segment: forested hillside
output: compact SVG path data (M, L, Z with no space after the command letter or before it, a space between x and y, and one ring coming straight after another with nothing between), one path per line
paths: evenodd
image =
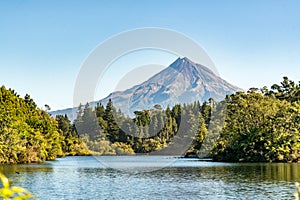
M246 93L240 92L226 97L227 110L225 126L212 154L214 159L220 161L282 161L286 162L295 161L300 161L300 85L285 77L280 85L274 84L269 91L265 86L263 89L252 88Z
M185 149L185 156L210 156L216 161L226 161L295 162L300 161L300 85L285 77L279 85L275 84L269 89L267 87L250 89L246 92L239 92L226 96L225 101L215 102L212 98L202 104L198 101L191 104L177 105L163 109L160 105L156 105L151 109L147 110L135 111L135 117L131 118L115 108L111 99L106 106L99 104L93 110L87 103L84 107L80 105L77 118L72 125L67 116L58 115L54 119L46 111L39 109L29 95L21 99L12 89L6 89L3 85L0 89L0 163L29 163L55 159L60 156L71 155L86 155L90 153L100 155L123 155L139 153L163 152L168 147L174 154L181 153L178 149Z
M27 163L38 162L46 160L52 160L60 156L71 154L82 154L87 153L86 148L70 128L63 129L63 123L71 123L66 119L59 120L62 117L58 117L58 122L53 118L50 117L46 111L37 108L37 106L28 94L22 99L14 90L6 89L3 85L0 89L0 163Z
M160 150L173 143L175 139L181 139L186 136L186 145L192 145L192 148L189 148L189 152L195 155L198 154L201 144L207 131L205 123L210 121L211 108L207 102L202 105L198 102L187 105L175 105L172 109L168 107L164 110L157 104L152 110L135 111L135 116L133 119L124 115L121 111L117 111L110 100L105 108L102 104L98 104L95 109L90 108L89 104L86 104L85 107L79 106L78 116L75 122L76 127L81 139L86 143L90 150L104 154L122 154L149 153ZM179 130L181 126L181 132Z
M272 161L293 162L299 161L300 155L300 86L286 77L279 85L275 84L269 89L265 87L260 89L252 88L247 92L239 92L231 95L227 95L225 100L221 102L216 102L212 99L202 104L196 102L192 104L176 105L172 108L167 107L164 111L158 104L151 110L136 111L133 119L124 116L121 111L115 109L111 100L105 108L101 103L95 109L91 109L87 103L84 109L80 105L78 117L75 122L78 131L89 148L101 154L119 154L148 153L163 149L169 145L173 145L178 138L184 140L189 136L191 142L186 144L190 145L186 152L186 156L199 156L202 152L210 153L201 156L209 156L218 161L257 161L268 162ZM208 140L203 145L204 137ZM184 127L180 134L180 127ZM172 149L176 151L176 146Z

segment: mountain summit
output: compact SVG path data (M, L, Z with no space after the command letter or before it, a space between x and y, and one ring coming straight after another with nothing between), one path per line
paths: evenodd
M198 100L202 103L211 97L218 101L223 100L227 94L231 94L241 89L229 83L218 76L210 69L200 64L195 63L187 58L179 58L168 67L158 73L139 85L134 86L124 91L119 91L111 93L109 96L99 101L89 103L92 106L96 106L98 102L106 105L109 99L112 99L114 106L121 109L126 114L132 115L134 111L153 108L154 105L158 104L163 107L172 106L178 103L190 103ZM51 113L52 115L63 114L67 114L71 120L77 116L72 116L72 109L67 109L65 110L55 111Z
M111 98L116 107L121 109L124 112L128 111L132 113L137 110L149 109L158 104L164 107L168 105L172 106L178 103L190 103L198 100L202 102L209 99L211 97L217 100L223 100L227 94L233 93L241 89L227 82L218 76L210 69L200 64L195 63L187 58L179 58L168 67L150 78L146 81L122 92L114 92L104 99L99 101L104 104Z

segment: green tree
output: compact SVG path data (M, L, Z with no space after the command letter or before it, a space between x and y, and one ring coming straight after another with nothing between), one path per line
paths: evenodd
M117 123L115 119L114 113L116 113L116 111L110 98L109 101L107 104L105 111L104 119L107 123L107 138L113 143L119 139L119 128Z
M299 103L292 103L280 98L275 98L266 93L266 95L262 94L258 91L246 93L240 92L227 98L227 109L225 126L221 135L220 139L217 143L214 152L214 159L218 160L235 161L296 161L300 158L299 149L300 145L299 128L299 115L300 117ZM278 88L278 91L283 91L283 89Z

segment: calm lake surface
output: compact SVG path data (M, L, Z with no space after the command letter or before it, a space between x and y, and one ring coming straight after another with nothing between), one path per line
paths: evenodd
M201 161L194 159L180 159L174 160L169 157L151 157L150 161L155 163L160 167L160 163L165 163L168 165L163 168L151 168L148 157L139 156L127 157L108 156L103 158L100 162L96 157L67 157L58 159L44 164L24 165L0 165L0 171L7 175L10 179L13 185L24 187L28 189L33 193L37 195L37 199L53 200L68 199L184 199L246 199L250 198L261 199L293 199L294 185L295 181L300 181L300 164L278 163L221 163ZM127 160L126 167L130 164L138 166L138 169L130 170L123 168L120 170L107 167L108 166L124 166L124 160ZM148 172L139 171L145 166L149 169L156 169Z

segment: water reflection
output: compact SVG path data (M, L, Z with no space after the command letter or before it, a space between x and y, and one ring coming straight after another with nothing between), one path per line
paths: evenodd
M179 159L170 166L156 171L141 173L134 173L107 168L96 159L92 157L70 157L59 159L56 161L35 165L1 165L0 170L6 174L13 182L20 186L28 188L29 190L38 195L38 199L242 199L255 197L257 199L293 199L294 182L300 180L300 164L264 163L226 163L200 162L194 159ZM105 159L113 159L117 164L119 157L111 157ZM136 157L136 162L143 162L143 157Z

